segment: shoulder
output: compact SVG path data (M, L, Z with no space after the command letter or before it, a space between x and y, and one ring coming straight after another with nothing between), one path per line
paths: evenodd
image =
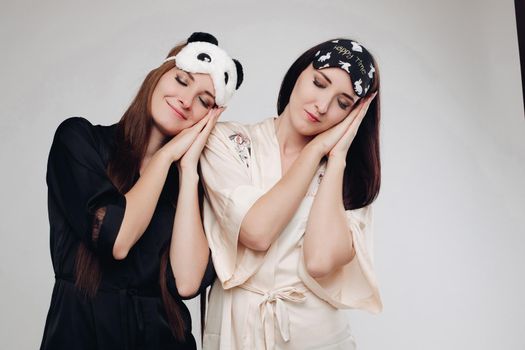
M212 132L212 135L225 139L230 139L231 136L239 134L240 135L248 136L248 129L246 125L236 122L227 121L225 122L218 122Z
M270 138L274 130L273 118L268 118L262 121L252 124L244 124L237 122L232 122L230 121L217 123L214 130L212 131L212 135L235 145L242 144L250 144L260 138Z
M108 126L94 125L86 119L81 117L72 117L63 121L57 128L54 137L51 153L67 151L71 156L80 161L82 160L100 158L107 162L114 149L115 143L115 138L116 124Z
M91 145L102 151L110 150L114 146L115 134L117 128L117 124L107 126L99 125L94 125L86 119L81 117L71 117L63 121L57 128L54 137L54 142L60 144L67 146L81 145L86 146Z
M248 126L237 122L218 122L212 132L208 141L208 145L214 145L221 144L227 147L234 147L236 148L240 146L249 147L251 143L251 138L250 131Z
M80 142L92 138L94 126L86 119L81 117L70 117L62 122L57 128L55 134L55 140L63 144L72 144Z
M216 124L207 141L206 147L203 152L201 159L206 159L210 157L217 157L229 162L233 160L244 166L248 166L251 155L252 140L250 133L249 126L236 122L231 122L220 122Z

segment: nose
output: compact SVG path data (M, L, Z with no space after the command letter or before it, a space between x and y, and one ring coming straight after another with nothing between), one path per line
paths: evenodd
M328 110L330 103L331 99L326 96L318 96L315 105L319 114L325 114Z
M178 99L183 109L184 108L186 110L191 110L192 101L193 99L190 93L182 93L180 95L179 93Z

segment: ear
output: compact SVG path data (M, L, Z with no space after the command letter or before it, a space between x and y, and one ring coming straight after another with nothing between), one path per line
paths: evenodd
M195 32L188 38L187 42L189 43L194 42L207 42L218 46L218 40L212 35L208 33L202 32Z
M235 59L233 59L234 62L236 67L237 73L237 77L236 90L238 89L243 81L244 77L243 70L241 63Z

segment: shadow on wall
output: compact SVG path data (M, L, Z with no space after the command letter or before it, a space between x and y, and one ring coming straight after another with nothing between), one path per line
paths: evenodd
M515 6L517 29L519 47L519 51L521 66L522 88L524 106L525 108L525 0L515 0Z

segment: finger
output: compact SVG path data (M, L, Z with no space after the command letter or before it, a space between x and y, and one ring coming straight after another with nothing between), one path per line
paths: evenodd
M347 130L343 136L342 139L352 141L355 137L357 133L358 128L355 123L352 123L352 124Z
M216 114L215 113L214 123L216 123L219 118L226 109L226 106L218 108Z
M355 118L352 122L348 129L349 134L351 134L353 135L354 138L357 133L357 131L360 126L363 119L366 114L366 112L364 113L362 113Z
M219 117L226 108L227 107L218 107L217 109L216 107L212 116L212 118L216 119L220 118Z
M375 98L377 96L378 92L375 92L369 96L366 100L365 103L367 108L368 108Z
M211 114L206 125L199 133L196 137L192 145L192 147L196 147L203 148L209 136L215 125L217 120L220 113L220 111L216 110Z
M370 98L367 98L367 100L363 102L358 114L352 121L348 129L348 135L345 135L345 137L350 137L354 138L357 133L357 131L361 124L368 111L371 102L375 96L375 93L374 96Z
M373 101L377 94L377 92L374 92L374 93L360 101L361 103L357 112L356 118L361 119L365 116L370 106L372 101Z
M212 116L214 112L212 110L206 114L202 119L193 126L191 127L196 130L198 131L196 132L200 132L205 126Z
M361 98L358 102L359 107L361 107L369 105L375 98L377 96L378 92L377 91L370 94L371 95Z
M223 108L212 108L209 113L208 113L204 119L205 119L205 125L199 130L200 134L206 130L212 131L211 130L215 124L215 123ZM201 122L203 121L202 119Z
M362 121L366 115L371 102L377 94L377 92L370 96L365 99L361 100L359 105L354 109L355 113L346 118L349 122L345 124L348 126L340 140L345 142L349 146L355 137Z
M350 113L347 117L342 120L338 126L341 130L341 137L344 137L343 136L357 118L359 115L363 107L362 103L359 103Z
M371 97L367 99L364 104L362 109L360 112L361 121L364 117L365 117L369 109L369 108L377 93L374 93Z
M377 96L377 92L374 92L374 93L367 97L363 102L363 109L365 110L361 112L364 113L365 116L372 102L375 98Z
M354 120L358 117L364 105L363 100L359 100L355 106L351 111L348 116L344 119L345 123L345 124L348 128Z
M222 112L222 108L217 108L211 115L209 120L207 122L206 126L203 130L203 131L208 130L213 127L215 124L219 116ZM211 127L210 126L211 123Z
M203 130L202 130L200 134L206 134L206 138L208 136L216 124L217 121L220 114L220 112L218 112L211 116Z
M190 135L193 140L195 140L199 134L206 125L212 114L208 113L207 115L198 122L189 128L188 128L182 131L184 132L185 131Z
M354 116L350 114L336 125L326 131L327 135L333 135L337 141L338 140L345 136L344 135L351 125L355 117L356 116Z
M224 112L227 108L227 106L223 106L219 108L219 115L223 113L221 112Z

